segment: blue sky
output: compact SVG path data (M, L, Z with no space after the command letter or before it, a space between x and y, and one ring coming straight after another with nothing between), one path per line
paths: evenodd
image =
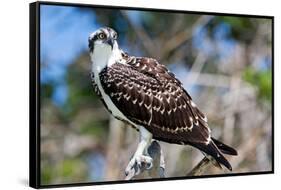
M41 20L40 25L41 39L41 50L40 54L41 62L44 66L41 71L41 83L51 83L55 86L52 98L55 104L60 105L66 101L67 97L67 86L65 83L65 73L69 64L71 64L76 57L88 48L88 42L87 40L90 33L99 27L93 14L88 11L81 11L80 9L73 7L56 6L50 5L41 5Z
M68 67L73 61L73 60L83 52L87 51L88 46L87 41L89 34L101 26L96 20L95 14L88 9L82 10L76 7L64 6L41 5L41 24L40 28L41 34L41 56L41 64L44 64L41 71L41 84L48 83L53 84L54 88L54 91L52 95L52 99L55 104L59 106L64 104L67 100L68 92L67 86L65 83L65 75ZM212 53L212 44L206 40L206 29L199 27L195 32L193 42L194 46L206 52L207 54ZM217 29L217 37L222 43L222 50L225 50L224 46L232 47L234 41L227 41L226 39L229 28L226 24ZM132 11L128 11L129 18L136 24L140 24L141 22L143 12ZM178 65L174 71L186 71L186 68L178 68ZM123 41L123 48L128 50L126 41ZM179 72L179 78L182 78L183 72Z
M40 55L42 67L41 68L41 84L52 84L54 88L52 99L57 106L61 106L67 101L68 93L67 85L65 79L65 75L67 71L67 67L83 52L87 51L88 47L88 37L91 32L102 26L97 21L94 11L90 11L90 9L67 6L41 5L40 29L41 33L40 39L41 49ZM208 36L209 35L206 27L198 26L193 33L192 44L195 49L204 53L208 56L212 55L222 59L232 56L233 50L237 44L237 40L230 38L231 28L229 24L223 22L215 26L213 33L214 37L212 41ZM127 11L130 20L136 24L141 24L144 18L146 12L132 11ZM185 68L183 64L177 64L174 66L169 64L169 66L179 79L187 77L183 76L188 72L188 68ZM119 42L125 51L130 50L129 44L125 38L119 38ZM265 69L272 60L264 58L260 60L261 69ZM126 29L129 27L127 23L122 21L122 18L116 18L116 20L122 27L120 28ZM137 50L138 56L142 56L142 52ZM216 49L214 49L214 43L216 43ZM188 91L192 90L190 86ZM128 53L136 53L132 51Z
M67 85L65 79L67 68L73 61L76 58L83 52L88 51L88 36L94 31L101 26L96 20L94 12L87 9L67 6L41 5L40 10L41 14L40 21L40 40L41 50L40 55L42 67L41 68L41 79L40 77L41 84L53 84L54 90L52 97L53 102L58 106L62 106L67 101L68 93ZM135 11L128 11L128 13L133 22L139 22L140 15ZM126 42L124 41L124 50L126 50Z

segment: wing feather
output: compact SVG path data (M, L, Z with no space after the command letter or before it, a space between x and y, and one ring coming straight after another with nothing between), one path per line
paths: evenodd
M126 64L117 63L104 69L100 74L101 82L105 93L109 95L115 105L129 120L137 125L143 126L153 134L153 138L167 142L179 144L188 144L201 150L215 158L217 162L224 165L231 170L231 166L227 160L223 157L222 153L233 155L237 155L237 151L211 137L210 130L208 125L206 116L200 111L184 88L179 80L175 78L174 74L168 71L166 67L158 63L155 59L147 58L141 58L131 57L124 53L123 57L126 61ZM93 83L94 89L97 90L97 86ZM97 92L99 96L101 93Z
M210 131L206 122L205 121L206 117L192 102L191 98L188 93L184 90L180 81L174 77L174 74L168 71L166 67L158 63L155 59L147 58L141 58L129 57L127 64L116 63L99 74L103 76L101 82L106 93L109 94L111 93L115 95L110 97L118 109L129 119L138 125L142 125L152 133L154 138L177 144L192 144L197 142L206 143L210 138Z

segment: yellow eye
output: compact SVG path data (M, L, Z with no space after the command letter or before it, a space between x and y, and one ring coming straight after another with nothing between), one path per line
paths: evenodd
M99 39L104 39L105 38L105 34L104 33L100 33L98 36Z

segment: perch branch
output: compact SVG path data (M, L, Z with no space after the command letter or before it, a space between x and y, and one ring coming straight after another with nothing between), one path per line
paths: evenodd
M141 169L140 167L140 172L136 171L138 170L136 164L125 178L125 180L137 179L152 178L163 178L165 177L164 173L165 169L165 165L163 153L161 149L160 145L157 141L153 141L149 147L148 150L148 154L153 160L153 166L151 169L147 169L147 167L145 163L143 163ZM211 158L209 158L205 156L191 171L186 174L186 176L199 176L203 174L206 169L212 165L217 165L215 161Z
M211 160L205 156L191 171L186 174L186 176L198 176L202 175L205 170L211 165L213 164Z

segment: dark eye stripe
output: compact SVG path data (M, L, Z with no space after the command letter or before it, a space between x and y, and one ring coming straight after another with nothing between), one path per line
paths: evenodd
M98 39L98 35L94 35L92 39L90 40L92 41L96 41Z

